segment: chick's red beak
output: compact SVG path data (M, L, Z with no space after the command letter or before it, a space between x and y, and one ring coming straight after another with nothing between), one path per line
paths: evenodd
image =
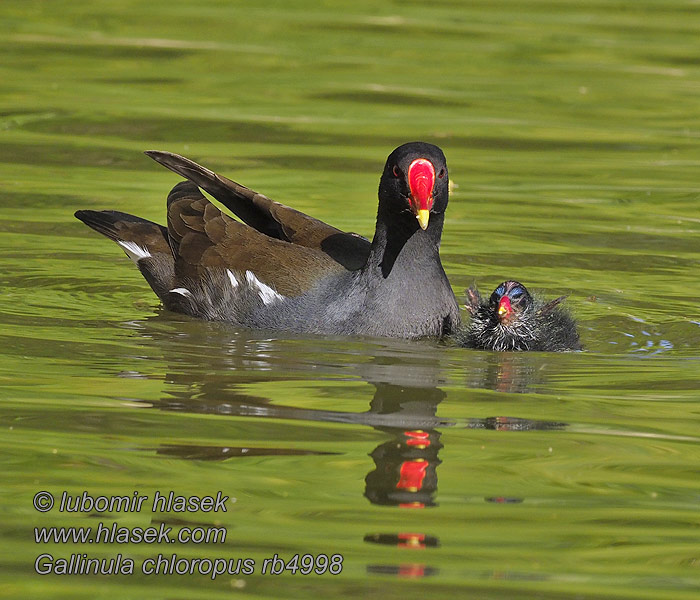
M408 182L410 190L410 195L409 199L412 209L418 220L420 227L424 230L428 227L429 213L433 205L433 190L435 182L435 169L431 162L426 159L420 158L413 161L408 168Z
M500 299L498 310L498 316L500 321L502 321L510 316L513 311L510 300L506 295Z

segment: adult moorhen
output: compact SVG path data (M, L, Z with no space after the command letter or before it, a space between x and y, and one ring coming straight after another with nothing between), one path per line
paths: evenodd
M437 146L415 141L396 148L388 158L379 184L379 206L375 234L372 242L356 234L344 232L235 183L179 155L155 150L145 154L188 180L175 185L167 200L167 228L139 217L116 211L78 210L75 217L117 243L134 262L167 309L204 319L226 321L252 328L328 334L357 334L411 338L446 335L459 327L459 308L438 256L448 194L448 174L444 154ZM243 221L236 221L207 200L198 188L207 191ZM340 200L346 203L347 191Z
M483 300L478 290L474 287L467 289L467 302L466 307L471 316L471 323L455 335L457 343L468 348L502 351L515 350L561 351L572 350L580 350L581 346L575 323L571 316L559 305L567 296L562 296L546 303L532 297L524 285L516 281L507 281L500 284L491 295L488 301Z

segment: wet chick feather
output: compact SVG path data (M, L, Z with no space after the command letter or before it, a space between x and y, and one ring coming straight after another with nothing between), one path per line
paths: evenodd
M466 293L466 307L472 319L455 336L455 341L461 346L468 348L501 351L557 351L580 350L581 346L575 322L571 316L560 304L565 300L566 295L547 302L532 296L525 286L516 281L507 281L500 284L488 299L483 299L476 287L470 287Z

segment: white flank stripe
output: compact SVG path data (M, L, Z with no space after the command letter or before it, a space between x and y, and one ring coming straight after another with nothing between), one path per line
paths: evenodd
M129 258L135 263L142 259L151 257L150 252L144 247L134 242L130 241L117 240L119 246L123 248Z
M249 285L257 287L259 296L265 305L268 305L278 300L284 299L284 296L281 295L269 286L258 280L254 273L249 270L246 273L246 279Z
M176 293L186 297L192 297L192 294L189 290L185 288L175 288L168 291L171 293Z
M231 286L234 288L238 287L239 283L234 274L231 270L227 269L226 271L230 280Z

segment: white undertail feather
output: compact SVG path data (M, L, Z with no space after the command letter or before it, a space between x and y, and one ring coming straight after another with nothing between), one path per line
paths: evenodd
M192 293L188 289L184 288L180 287L182 288L176 288L169 290L171 294L172 293L176 293L186 297L192 297Z
M122 248L130 259L136 264L142 259L151 257L150 253L145 247L141 246L135 242L131 241L117 240L117 244Z
M249 270L246 273L246 280L249 285L258 289L258 294L264 304L268 305L276 301L284 299L284 296L281 295L269 286L258 280L254 273Z
M239 283L236 277L232 271L228 269L226 271L228 276L230 280L231 286L234 288L238 287Z

